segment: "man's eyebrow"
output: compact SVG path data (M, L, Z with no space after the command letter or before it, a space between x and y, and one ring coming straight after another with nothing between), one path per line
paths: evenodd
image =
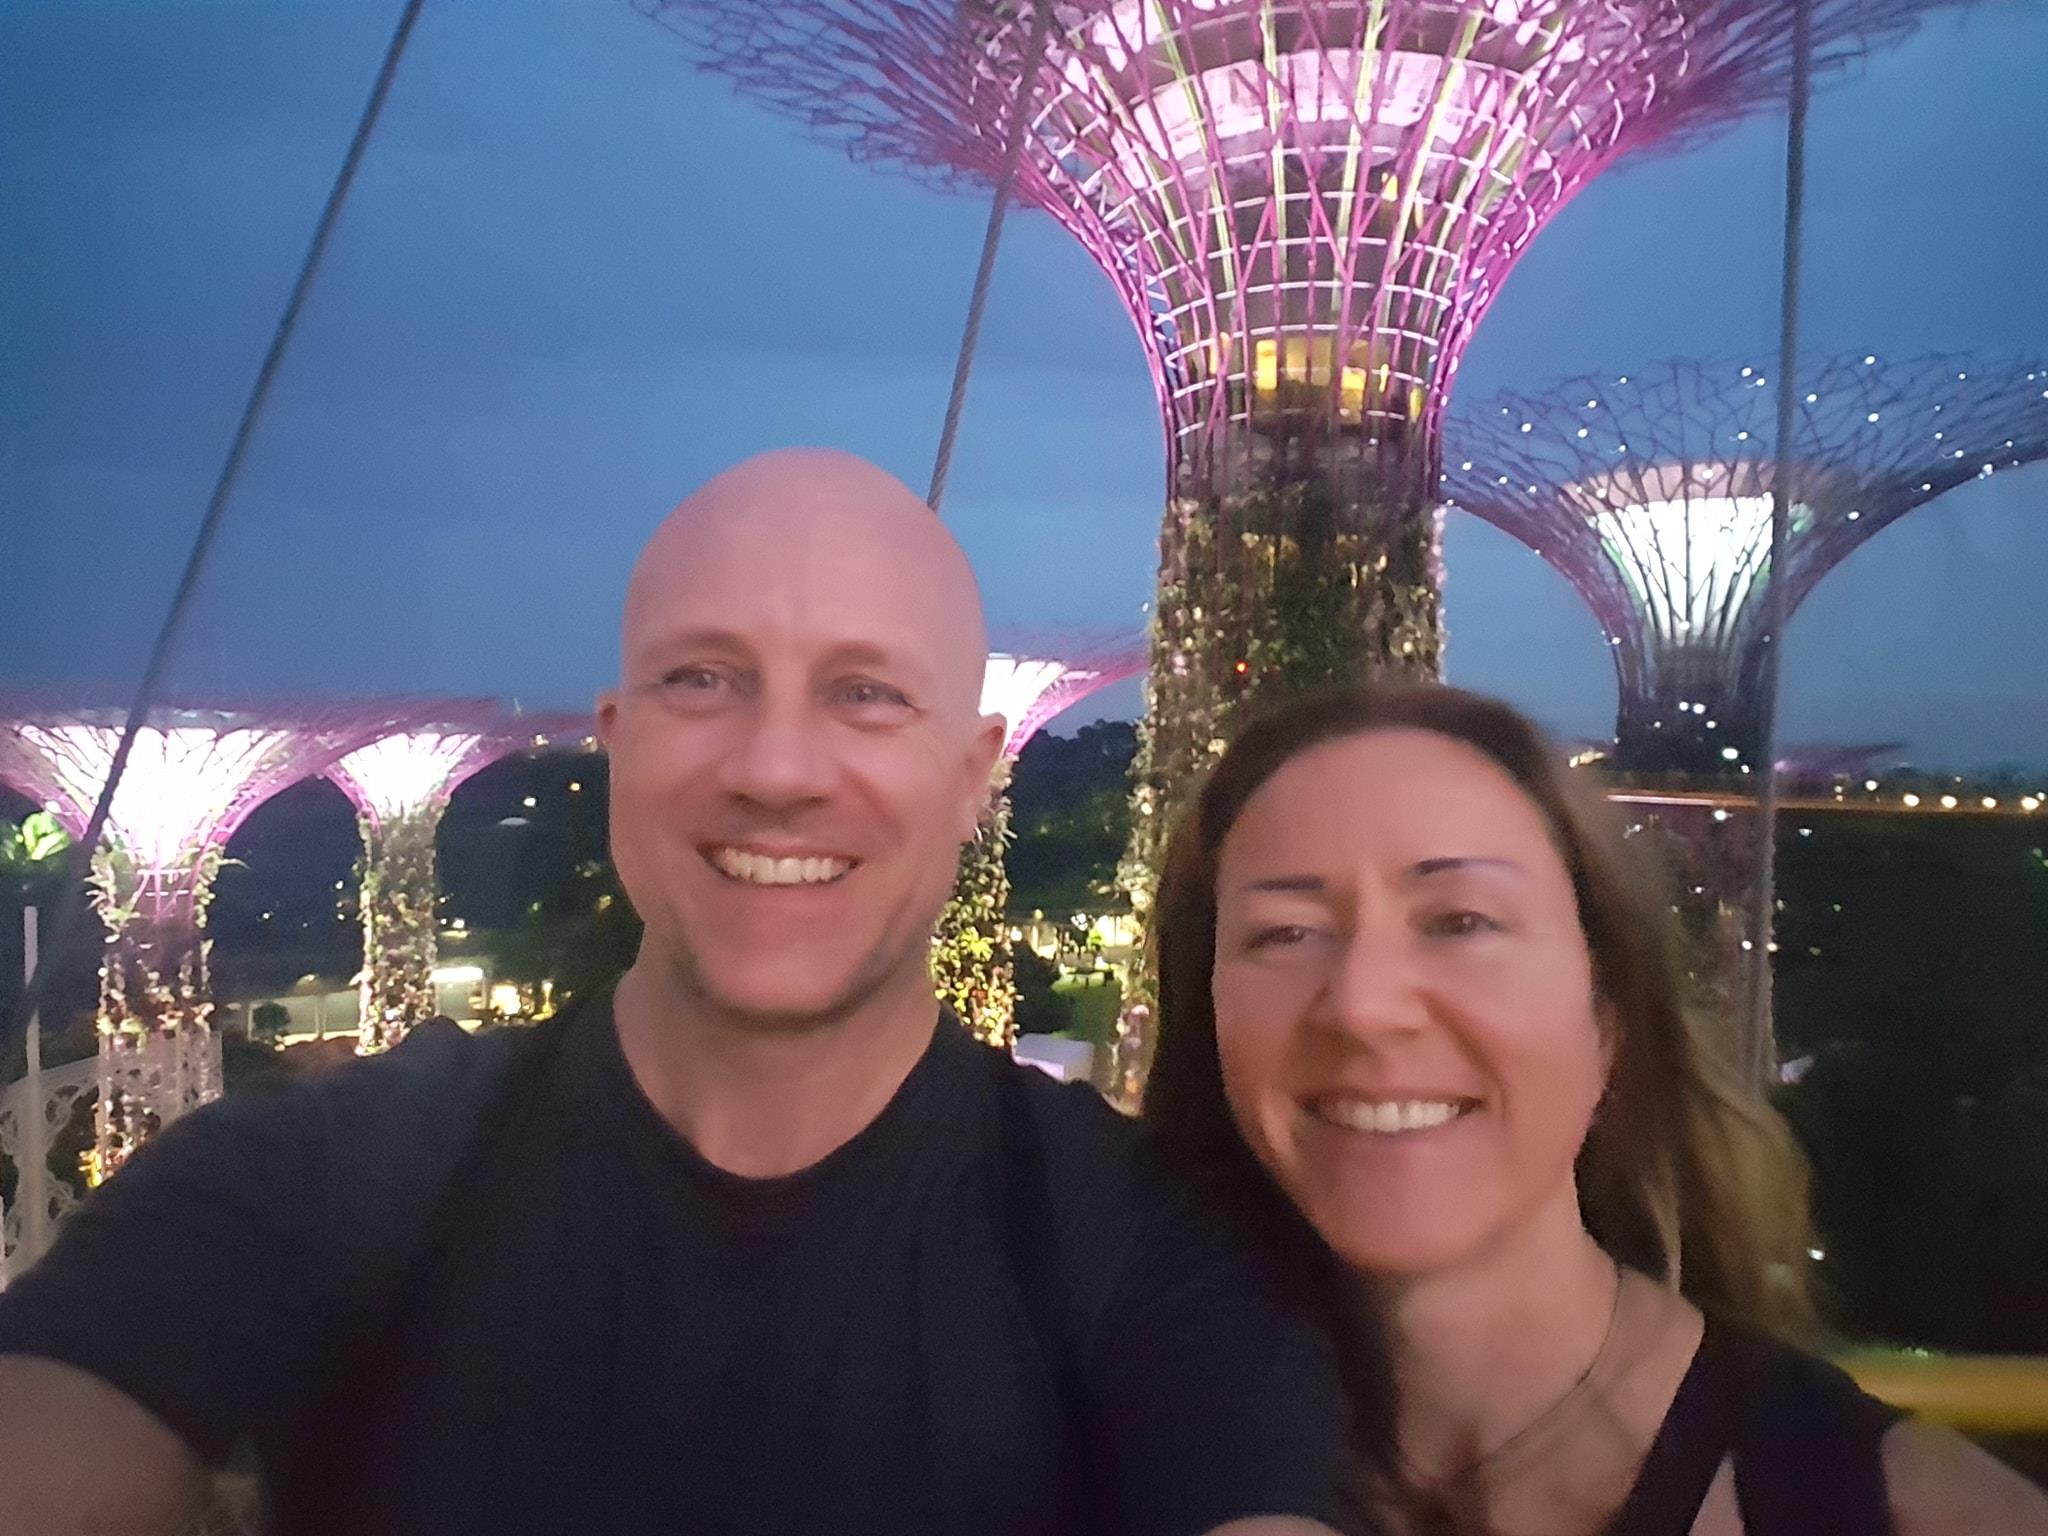
M938 669L925 662L913 651L870 641L849 641L828 648L814 665L814 673L851 667L881 673L889 680L906 685L921 700L926 700L937 688Z
M748 649L746 642L736 632L713 627L687 626L658 631L638 641L633 648L632 655L638 660L667 656L677 652L701 649L712 650L728 654L741 653Z

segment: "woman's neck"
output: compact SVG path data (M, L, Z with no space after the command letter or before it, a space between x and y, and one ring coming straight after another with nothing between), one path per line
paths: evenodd
M1585 1231L1574 1200L1533 1220L1480 1256L1451 1270L1376 1282L1365 1299L1378 1317L1397 1392L1399 1456L1411 1478L1432 1485L1475 1469L1536 1427L1586 1381L1617 1320L1619 1273L1614 1262Z

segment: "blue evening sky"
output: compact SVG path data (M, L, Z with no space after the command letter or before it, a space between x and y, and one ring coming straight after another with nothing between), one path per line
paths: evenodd
M505 694L537 708L581 704L609 677L615 609L634 548L668 504L736 456L793 441L846 446L924 484L985 210L861 168L689 70L672 40L619 0L430 0L256 444L175 671L182 694L428 691ZM9 0L0 24L0 681L63 686L133 680L392 24L399 0ZM1808 350L2048 352L2048 4L1985 0L1826 89L1813 120ZM1135 626L1152 581L1163 462L1158 418L1137 341L1102 278L1050 220L1025 212L1010 223L947 510L982 572L998 625L1037 631ZM1880 536L1826 581L1791 629L1785 727L1792 738L1905 739L1923 762L2048 761L2048 468L1971 485ZM1462 378L1465 397L1674 356L1769 351L1774 340L1783 122L1767 111L1696 151L1624 165L1579 198L1535 244L1480 333ZM1449 532L1450 673L1580 733L1611 723L1613 685L1595 626L1560 579L1506 538L1460 518Z

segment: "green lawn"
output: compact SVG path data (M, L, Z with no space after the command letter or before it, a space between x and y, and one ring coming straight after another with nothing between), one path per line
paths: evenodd
M1102 1043L1112 1039L1121 998L1121 989L1113 976L1095 973L1102 978L1091 985L1088 980L1077 976L1062 977L1054 986L1054 992L1072 1004L1074 1020L1066 1032L1076 1038Z

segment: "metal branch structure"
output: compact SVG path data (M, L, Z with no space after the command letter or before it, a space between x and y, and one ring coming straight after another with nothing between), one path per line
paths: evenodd
M96 1134L88 1175L95 1184L110 1176L152 1133L221 1091L219 1047L213 1031L205 915L226 843L253 810L289 784L317 775L344 753L409 721L408 705L386 701L285 708L164 708L138 735L91 869L92 900L106 928L98 1014L99 1059ZM76 836L83 832L120 740L123 712L14 701L0 706L0 778L47 805Z
M980 706L983 713L1001 715L1009 725L1003 749L1004 761L1013 763L1033 736L1065 711L1105 688L1143 673L1147 657L1142 640L1110 640L1099 642L1054 641L1036 649L1062 652L1070 659L1056 660L1046 656L992 652L986 664Z
M1380 673L1435 676L1442 646L1439 425L1467 343L1526 247L1575 194L1625 151L1684 143L1785 96L1794 61L1794 8L1778 0L634 0L682 38L700 63L852 156L945 186L990 185L1003 176L1013 104L1029 103L1013 194L1057 218L1108 276L1142 341L1165 425L1167 490L1147 713L1134 772L1133 844L1124 871L1135 904L1145 908L1167 831L1243 716L1269 694ZM1905 34L1925 12L1964 0L1814 0L1812 58L1823 73ZM1025 69L1044 4L1052 8L1037 69ZM1132 1043L1126 1081L1140 1080L1145 1047Z
M363 933L363 962L359 979L359 1055L393 1047L413 1025L437 1012L433 975L438 956L436 835L452 795L470 776L507 757L559 743L584 743L590 738L591 721L574 715L525 716L506 711L494 700L458 700L432 706L430 720L368 743L341 757L326 773L355 805L364 848L359 870L359 908Z
M1010 886L1004 862L1010 835L1009 780L1017 758L1031 738L1061 713L1102 689L1142 671L1146 658L1143 643L1135 638L1127 641L1055 641L988 656L980 704L983 713L1001 715L1007 726L1002 756L995 769L981 836L963 852L958 881L935 932L932 953L934 982L943 1000L979 1039L1006 1047L1014 1041L1015 992L1007 913Z
M1773 382L1762 365L1728 361L1669 363L1625 375L1570 380L1536 397L1508 395L1452 422L1443 483L1449 503L1488 521L1538 552L1569 580L1599 618L1613 653L1620 691L1613 770L1624 775L1748 775L1757 770L1762 728L1759 678L1769 644L1761 600L1768 571L1777 435ZM1782 579L1785 614L1791 615L1828 572L1875 534L1958 485L2048 457L2048 366L1986 362L1952 354L1892 360L1861 353L1825 361L1801 376L1792 453L1790 536Z

